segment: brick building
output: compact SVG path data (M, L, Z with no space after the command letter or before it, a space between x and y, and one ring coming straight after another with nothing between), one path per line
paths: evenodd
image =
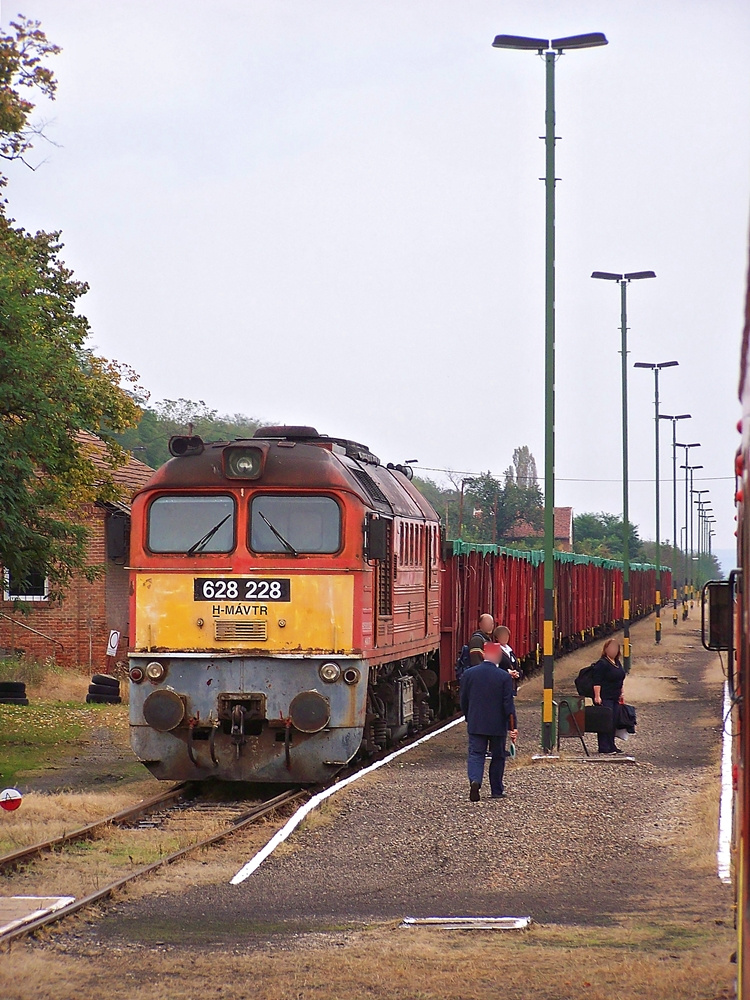
M94 464L112 475L113 480L121 487L121 499L118 503L98 502L81 507L81 519L89 528L87 564L104 566L104 572L91 583L82 576L74 576L62 602L50 602L46 595L46 581L40 576L27 582L22 594L14 592L13 582L7 583L0 602L0 652L7 654L18 650L35 659L53 657L59 663L70 666L84 666L92 670L104 668L108 636L113 629L121 633L118 655L122 656L128 648L129 619L127 555L130 517L130 502L133 496L154 474L151 468L131 457L123 467L112 470L104 459L104 443L92 433L80 432L79 439L87 445ZM19 614L14 601L16 597L24 602L29 614Z
M560 550L568 552L572 551L573 541L573 507L554 507L554 535L555 547ZM518 544L531 539L544 538L544 531L535 529L525 521L518 521L503 537L502 541L507 544Z

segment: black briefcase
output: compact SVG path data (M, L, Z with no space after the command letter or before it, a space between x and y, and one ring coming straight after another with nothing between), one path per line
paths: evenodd
M612 711L609 707L601 705L594 705L585 708L585 732L590 733L601 733L605 734L613 732L613 718Z

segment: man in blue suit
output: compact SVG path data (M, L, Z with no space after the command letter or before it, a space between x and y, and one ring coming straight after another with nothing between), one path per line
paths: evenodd
M468 751L468 775L470 783L469 801L479 801L485 761L488 745L491 755L489 778L492 798L505 798L503 781L507 735L514 743L517 737L515 705L513 695L513 682L508 672L498 667L503 651L498 643L487 643L484 647L484 661L466 670L460 680L460 707L466 717L469 744Z

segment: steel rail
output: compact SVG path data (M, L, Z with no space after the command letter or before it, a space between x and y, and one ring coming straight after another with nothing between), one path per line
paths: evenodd
M189 782L181 782L168 790L141 801L116 813L54 838L9 853L0 857L0 871L17 866L21 862L28 860L45 852L69 843L90 838L99 831L111 825L116 825L139 817L166 803L179 799L189 787Z
M294 788L279 794L246 813L222 831L179 850L137 870L78 900L60 909L42 916L0 936L0 945L7 945L38 930L43 927L63 919L109 896L129 883L177 860L194 851L214 844L262 818L275 809L307 794L306 790Z

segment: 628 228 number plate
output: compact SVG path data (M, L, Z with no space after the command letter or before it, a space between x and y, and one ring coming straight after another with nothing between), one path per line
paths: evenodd
M290 580L274 578L194 578L194 601L250 601L255 600L269 602L290 602Z

